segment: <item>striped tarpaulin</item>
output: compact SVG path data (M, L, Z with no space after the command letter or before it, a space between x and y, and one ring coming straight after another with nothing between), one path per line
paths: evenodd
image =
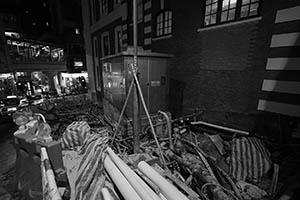
M255 183L259 182L262 176L267 173L270 168L272 163L270 158L270 154L268 150L264 146L261 140L253 137L243 137L241 138L237 138L232 141L232 148L230 168L230 172L232 176L237 180L249 181Z
M62 139L62 144L63 148L71 148L82 145L85 138L90 135L90 127L87 122L83 121L77 121L72 123L68 126L63 134Z
M76 199L85 200L101 199L100 194L101 194L100 189L104 186L106 178L105 177L103 163L102 159L104 158L102 154L103 154L107 146L108 137L104 137L98 134L93 134L85 140L80 152L83 156L78 168L76 181L75 184L75 193Z

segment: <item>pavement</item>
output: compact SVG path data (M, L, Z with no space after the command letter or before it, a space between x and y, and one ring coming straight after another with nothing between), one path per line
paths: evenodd
M16 129L16 127L12 120L5 120L0 123L0 200L5 200L12 199L12 195L10 194L13 194L15 189L14 185L15 175L15 170L16 153L13 144L13 133Z

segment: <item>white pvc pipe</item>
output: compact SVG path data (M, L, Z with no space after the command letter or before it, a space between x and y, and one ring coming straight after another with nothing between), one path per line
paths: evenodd
M248 135L251 134L247 131L240 130L232 128L225 127L223 126L217 125L210 123L202 121L199 121L195 122L191 122L191 125L204 125L209 126L215 128L217 128L223 130L232 132L244 135Z
M41 172L42 186L43 196L43 200L47 198L46 197L45 194L46 196L47 186L46 173L44 164L43 160L44 160L43 156L41 156Z
M107 155L104 161L104 166L106 170L117 187L124 198L126 200L142 200L140 197L129 183L122 174L112 161L110 157L108 156Z
M47 166L47 162L46 165L44 163L45 173L46 181L47 181L49 189L48 193L51 200L61 200L61 197L58 190L56 183L54 174L52 169ZM49 158L45 147L42 147L41 150L41 162L46 162L44 161L49 162Z
M137 194L144 200L160 200L160 199L149 187L130 167L122 160L116 155L110 147L107 147L107 151L110 157L115 164L123 174L124 176L135 190L136 190Z
M161 199L162 200L168 200L163 196L164 195L160 193L159 196Z
M150 166L144 161L140 161L138 165L138 169L150 179L154 184L158 186L161 191L161 192L166 199L169 200L189 200L185 195L181 193L178 189L164 178Z
M43 122L46 122L46 120L43 114L39 113L35 113L34 115L40 116L42 118Z
M115 200L113 198L106 187L103 187L101 190L102 195L104 200Z

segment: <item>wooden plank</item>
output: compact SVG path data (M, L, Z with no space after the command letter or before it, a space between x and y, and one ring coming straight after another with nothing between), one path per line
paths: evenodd
M271 44L270 47L279 47L296 46L300 46L300 33L298 32L293 32L295 33L276 34L272 36Z
M296 94L300 94L300 82L292 81L287 81L269 80L264 80L263 83L262 90L265 91L279 92L284 93Z
M275 23L279 23L291 21L298 20L300 19L300 6L296 6L296 7L287 8L287 9L278 10L276 16Z
M258 107L257 109L262 111L266 111L274 113L282 114L291 116L298 117L300 116L300 106L298 105L287 104L283 103L275 102L264 100L259 100Z
M266 67L267 70L300 70L300 58L268 58L267 64Z

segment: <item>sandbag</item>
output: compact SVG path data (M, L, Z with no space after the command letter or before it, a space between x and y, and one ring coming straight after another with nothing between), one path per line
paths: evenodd
M261 179L263 175L267 173L271 167L272 163L270 157L270 153L265 147L260 139L252 137L243 137L241 138L237 138L232 141L232 145L231 150L232 150L230 166L230 173L237 181L241 180L254 183L258 183Z
M83 121L76 121L72 123L67 127L62 136L62 147L65 148L69 149L73 148L77 146L81 146L83 143L84 139L90 135L90 127L87 122Z

